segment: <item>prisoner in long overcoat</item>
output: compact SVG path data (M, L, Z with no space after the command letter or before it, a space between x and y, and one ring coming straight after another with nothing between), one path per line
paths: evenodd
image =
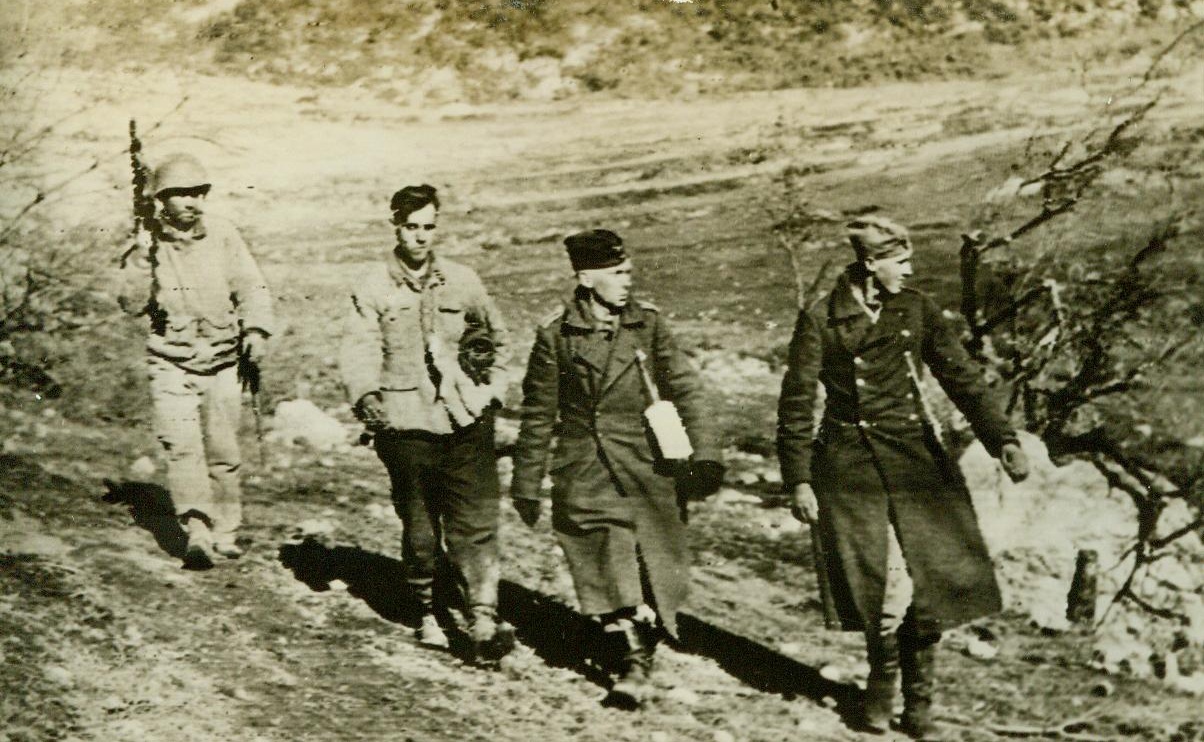
M873 323L854 297L847 271L829 294L799 313L793 334L779 407L778 449L786 488L810 481L818 498L820 531L834 610L827 615L829 625L860 631L879 622L886 576L888 525L892 520L914 585L912 608L916 625L924 631L939 631L1000 610L1001 602L992 567L964 481L923 424L917 388L909 374L907 356L926 365L993 455L1016 438L954 331L930 297L911 289L885 295L878 321ZM813 422L818 380L826 390L825 410L817 431Z
M654 455L641 419L647 404L635 358L637 348L648 354L651 374L661 397L676 404L698 459L718 461L720 452L705 419L708 414L697 374L676 344L664 317L651 303L630 299L623 309L615 331L594 326L580 289L539 324L525 379L522 424L514 458L512 496L521 499L538 499L552 440L557 440L551 464L553 526L567 558L583 614L600 615L645 603L637 558L642 558L656 609L666 630L676 637L676 612L688 594L689 562L685 529L672 476L654 469Z

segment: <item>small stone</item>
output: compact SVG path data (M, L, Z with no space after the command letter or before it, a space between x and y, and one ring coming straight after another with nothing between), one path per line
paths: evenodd
M143 478L153 476L157 468L153 459L148 456L142 456L135 460L129 467L129 471L132 476Z
M65 686L69 686L73 684L73 677L71 673L63 667L56 665L44 667L43 672L46 678L54 683Z
M327 520L313 519L308 519L297 524L296 528L302 535L323 536L332 534L336 530L336 525L332 522Z
M975 659L988 660L994 659L998 655L999 649L994 645L975 636L969 638L967 642L964 650L967 655Z
M725 730L716 730L713 734L712 738L714 742L735 742L735 736Z
M715 495L715 502L718 504L733 505L738 504L757 504L761 503L761 498L755 495L746 493L730 488L723 488Z
M1115 692L1115 688L1113 684L1106 680L1101 680L1092 685L1090 690L1090 694L1095 697L1111 697Z
M1196 696L1204 696L1204 673L1195 673L1190 675L1177 675L1169 679L1169 683L1172 687L1181 692Z
M696 705L700 700L699 695L694 691L684 687L676 687L671 689L664 694L665 699L677 703L688 706Z

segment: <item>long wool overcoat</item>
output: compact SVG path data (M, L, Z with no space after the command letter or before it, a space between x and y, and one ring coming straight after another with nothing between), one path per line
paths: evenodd
M905 352L909 352L917 370L925 363L989 451L997 456L1002 444L1015 436L988 391L979 368L971 361L952 329L929 296L909 289L885 297L876 323L854 298L846 272L830 294L799 314L791 343L779 406L778 447L783 479L787 488L810 480L819 502L819 530L830 593L828 626L861 631L880 619L886 573L888 527L893 521L914 587L912 608L918 629L936 632L1000 610L1002 601L965 482L923 423L923 414ZM826 389L825 410L817 431L813 422L818 380Z
M572 297L539 325L523 385L522 423L514 457L512 495L517 498L538 499L553 438L557 440L551 463L553 528L566 555L583 614L597 615L650 602L642 589L639 560L643 560L652 601L666 629L676 636L676 612L688 594L689 564L686 535L673 478L654 466L654 455L641 419L648 403L634 358L637 348L645 352L659 394L676 405L695 450L694 459L719 460L719 451L704 420L706 413L698 376L676 345L664 318L650 303L631 300L622 312L615 332L595 327L582 300Z

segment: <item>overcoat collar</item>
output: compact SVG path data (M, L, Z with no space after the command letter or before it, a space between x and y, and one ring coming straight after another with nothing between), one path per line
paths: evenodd
M883 306L877 322L872 322L862 306L854 295L851 280L847 270L838 277L829 297L827 325L835 330L835 334L847 351L855 354L877 344L887 341L896 328L896 316L900 310L894 296L885 293L881 294Z
M644 311L636 300L630 299L621 312L612 337L607 338L607 328L600 328L593 318L587 298L575 293L565 301L566 310L563 322L573 350L573 360L582 362L588 369L590 387L597 401L634 363L636 350L639 346L639 334L633 331L645 324Z

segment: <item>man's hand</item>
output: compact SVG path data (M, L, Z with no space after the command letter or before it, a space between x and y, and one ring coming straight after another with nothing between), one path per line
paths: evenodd
M803 523L812 524L816 522L818 514L818 503L813 489L810 483L803 483L796 484L792 491L792 497L791 512L794 517Z
M362 396L353 407L353 414L369 431L376 432L387 428L387 416L384 408L383 397L379 391L373 391Z
M1008 442L1001 447L1000 461L1006 473L1013 482L1021 482L1027 478L1030 470L1027 456L1019 444L1015 442Z
M542 509L542 502L538 499L531 499L514 497L512 500L513 505L523 523L529 527L534 527L539 521Z
M689 461L682 480L682 485L687 495L689 500L702 500L718 492L724 482L725 466L720 462L712 460L699 459Z
M264 333L254 329L249 329L243 336L241 340L242 350L242 354L248 362L256 366L260 365L266 354L268 339Z

